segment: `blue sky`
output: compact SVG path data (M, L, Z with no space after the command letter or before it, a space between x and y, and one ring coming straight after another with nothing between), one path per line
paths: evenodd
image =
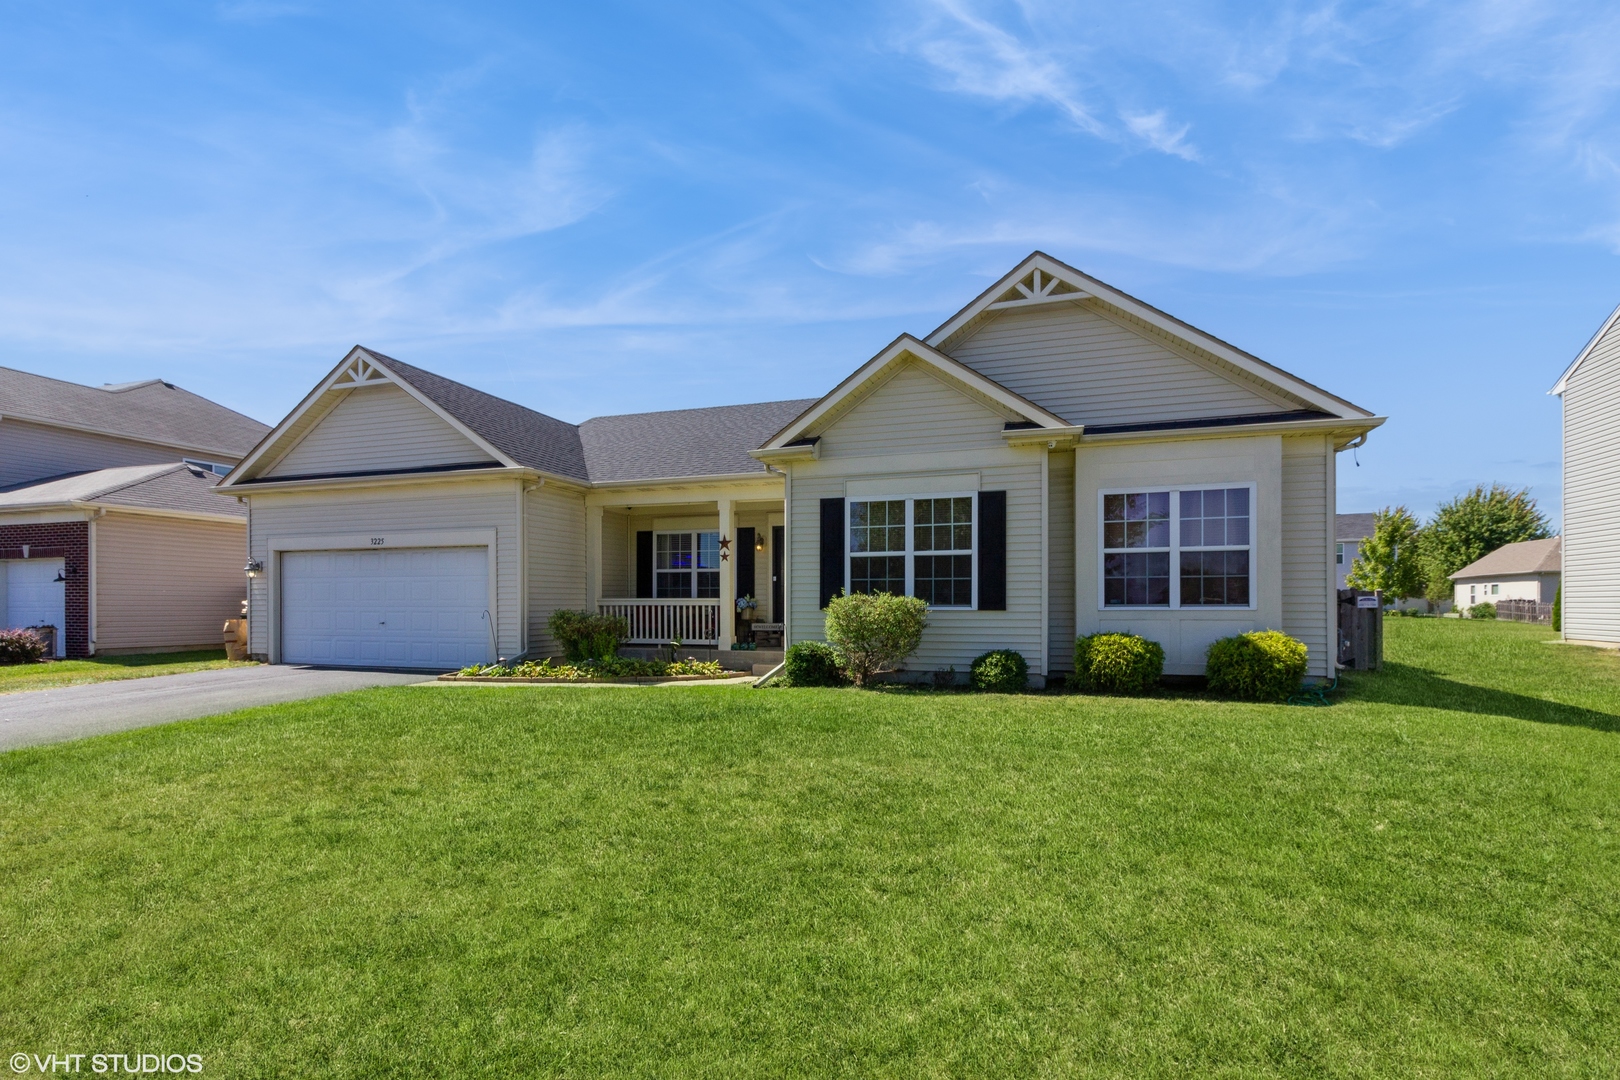
M92 383L160 375L269 422L278 419L356 341L561 417L820 394L902 331L926 332L1036 247L1392 419L1340 473L1341 510L1405 502L1420 512L1477 481L1529 485L1549 510L1558 507L1558 410L1545 391L1620 297L1619 7L1604 3L1184 4L919 2L803 5L281 3L83 5L58 1L7 4L0 32L0 363Z

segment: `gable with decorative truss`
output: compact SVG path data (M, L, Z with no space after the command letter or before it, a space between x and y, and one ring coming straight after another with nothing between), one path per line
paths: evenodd
M458 466L485 467L510 464L499 453L437 407L363 348L355 347L242 463L223 486L229 487L246 482L418 471Z
M488 464L492 457L388 378L360 376L334 384L333 391L342 391L344 396L313 425L310 430L262 475L272 478L339 475L359 472L408 471L459 464Z
M1373 414L1038 251L926 337L928 344L1075 424L1096 425L1168 422L1268 414L1318 412L1326 416L1361 419Z
M990 310L1007 310L1060 301L1083 299L1089 295L1085 290L1074 284L1037 266L1011 287L1003 292L988 306Z

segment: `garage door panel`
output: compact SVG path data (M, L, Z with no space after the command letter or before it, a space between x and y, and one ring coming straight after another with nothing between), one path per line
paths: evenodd
M289 552L281 555L282 659L287 662L363 666L454 668L491 659L489 630L485 617L488 589L488 549L481 547L339 552Z

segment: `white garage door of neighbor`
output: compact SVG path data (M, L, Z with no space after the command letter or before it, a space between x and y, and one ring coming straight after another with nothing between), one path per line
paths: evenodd
M288 552L281 554L281 658L284 663L449 669L494 660L488 609L488 550L485 546L378 550Z
M42 559L0 561L0 574L4 574L4 628L18 628L50 625L56 627L57 656L65 656L65 583L63 579L64 559Z

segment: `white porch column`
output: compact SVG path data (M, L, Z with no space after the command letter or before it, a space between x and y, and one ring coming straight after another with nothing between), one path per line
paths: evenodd
M585 562L586 570L586 608L594 612L601 597L603 529L603 507L599 505L587 505Z
M726 496L716 500L721 541L731 541L727 547L723 547L719 573L720 587L719 635L718 648L723 651L729 649L734 640L733 632L736 594L735 587L736 534L732 500Z

